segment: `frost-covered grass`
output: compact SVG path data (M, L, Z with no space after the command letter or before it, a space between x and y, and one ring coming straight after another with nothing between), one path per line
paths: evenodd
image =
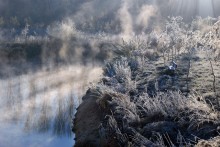
M141 75L143 70L131 70L131 67L128 62L131 61L127 58L122 58L112 62L111 66L107 63L107 69L105 69L105 76L101 82L93 88L97 91L93 94L97 96L97 103L100 107L102 111L106 116L103 120L103 127L102 131L105 130L105 137L108 135L110 140L114 135L118 144L127 146L128 144L136 146L153 144L158 143L160 138L168 146L172 143L178 146L181 144L185 145L194 144L198 141L198 138L208 139L215 136L217 134L220 123L219 118L220 118L219 111L215 109L213 105L199 94L194 92L192 92L186 96L180 91L171 91L169 90L161 92L160 89L155 89L156 91L154 96L150 96L147 92L149 87L148 83L140 83L137 79L133 77L135 73L133 72L138 72L136 76ZM177 141L180 136L184 139L181 143Z
M179 17L168 20L165 31L150 33L147 39L133 40L129 42L124 41L120 44L113 45L116 56L113 60L107 62L104 71L102 80L96 85L91 87L93 95L97 98L96 102L100 108L103 114L102 122L100 126L100 138L108 142L113 142L120 146L153 146L157 145L162 146L186 146L195 145L201 139L209 139L219 135L220 117L218 101L218 94L216 90L219 86L218 77L219 71L217 67L219 62L216 52L219 51L218 44L219 46L218 38L219 32L215 32L214 28L219 27L217 23L210 20L198 20L188 26L183 23ZM179 67L174 71L169 71L167 66L171 61L175 61ZM210 26L208 30L202 29L199 22L202 21L205 25ZM213 92L213 99L206 98L204 94ZM203 81L199 81L203 76L207 76ZM203 88L204 84L209 87Z

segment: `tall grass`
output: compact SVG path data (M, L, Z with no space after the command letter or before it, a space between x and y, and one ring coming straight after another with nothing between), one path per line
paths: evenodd
M95 103L100 107L102 114L99 131L101 142L113 142L119 146L188 146L196 144L199 139L209 139L218 135L218 129L220 125L220 116L215 101L210 101L202 96L199 92L195 92L188 84L192 84L188 74L191 73L191 67L183 63L183 57L187 54L193 57L187 58L187 62L196 62L195 56L201 49L215 51L211 49L219 50L215 44L219 44L215 40L216 34L211 33L213 27L211 21L207 18L207 25L211 30L202 30L199 26L199 22L194 22L193 26L188 26L183 23L181 18L176 18L171 18L167 21L166 28L160 32L150 34L147 41L143 40L143 46L136 42L123 42L118 45L114 45L114 50L116 57L112 60L107 62L104 68L103 78L98 84L91 87L92 95L97 98ZM176 61L181 64L174 72L169 71L166 63L171 61ZM151 50L153 50L158 55L152 58L143 54ZM187 93L181 89L181 85L185 85L183 77L187 77L188 82L187 85ZM162 84L165 82L163 76L167 77L172 81L167 83L168 86ZM163 89L159 87L164 86L166 87ZM150 56L157 55L152 53ZM168 54L164 53L169 50ZM212 73L211 70L206 72ZM202 43L202 46L197 45ZM210 33L213 35L211 38Z

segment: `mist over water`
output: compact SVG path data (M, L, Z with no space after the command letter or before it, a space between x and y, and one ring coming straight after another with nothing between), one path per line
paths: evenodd
M207 17L218 17L220 14L220 0L89 0L24 0L0 0L0 108L0 147L11 146L72 146L74 143L74 136L71 132L72 119L76 111L76 107L81 103L81 98L89 86L90 82L98 81L102 72L101 67L106 59L111 58L111 43L123 40L128 40L138 35L145 39L147 33L151 33L156 26L160 26L163 21L168 16L182 16L184 21L192 21L196 16Z
M56 27L56 24L65 22L69 19L73 23L75 28L79 31L87 33L94 34L102 32L113 35L124 34L125 36L129 35L146 33L163 18L167 18L167 16L182 16L184 21L191 21L197 17L195 16L209 17L218 17L220 13L220 2L217 0L126 0L104 0L106 1L98 0L85 1L73 0L47 0L43 2L38 0L37 1L29 0L16 1L8 0L4 1L0 0L0 17L0 30L10 29L14 28L16 30L12 36L17 34L24 28L26 24L30 25L28 34L35 36L49 35L46 28ZM9 32L3 35L9 36ZM72 27L71 23L68 27Z
M0 144L2 147L11 146L46 146L44 147L53 146L72 146L74 143L72 131L71 132L72 122L76 109L81 102L81 97L88 87L90 82L97 81L102 71L99 67L89 66L78 66L74 65L74 66L59 67L52 71L45 71L41 70L36 72L0 80L1 85L0 88L0 116L1 114L0 123L1 134L0 137Z

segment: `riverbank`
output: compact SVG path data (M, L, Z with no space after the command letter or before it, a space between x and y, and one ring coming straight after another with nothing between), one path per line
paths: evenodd
M210 139L215 137L219 137L220 118L219 105L219 90L220 81L219 77L220 73L219 68L219 48L218 35L213 33L213 37L208 39L205 34L210 32L210 30L204 32L198 28L196 33L189 34L184 28L182 24L179 20L174 18L169 26L169 34L160 34L154 33L149 35L149 40L132 40L115 46L115 56L111 61L107 62L103 70L102 78L99 82L92 85L83 98L83 102L78 108L74 122L74 126L73 130L76 134L76 142L75 146L170 146L202 146L210 143L219 145L219 141L213 143ZM175 61L177 68L171 67ZM171 39L171 42L165 42L166 39ZM215 25L209 27L212 31ZM188 34L186 39L184 33ZM173 40L176 36L177 40Z

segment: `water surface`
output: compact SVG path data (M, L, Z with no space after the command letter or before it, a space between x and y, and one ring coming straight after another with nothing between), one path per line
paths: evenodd
M72 119L76 111L76 108L81 101L81 97L88 87L89 83L98 79L102 69L92 66L70 65L72 66L64 66L54 69L49 70L44 69L34 72L0 79L0 116L1 114L0 123L0 147L22 147L26 146L31 147L49 147L72 146L74 145L74 135L71 131L72 123Z

